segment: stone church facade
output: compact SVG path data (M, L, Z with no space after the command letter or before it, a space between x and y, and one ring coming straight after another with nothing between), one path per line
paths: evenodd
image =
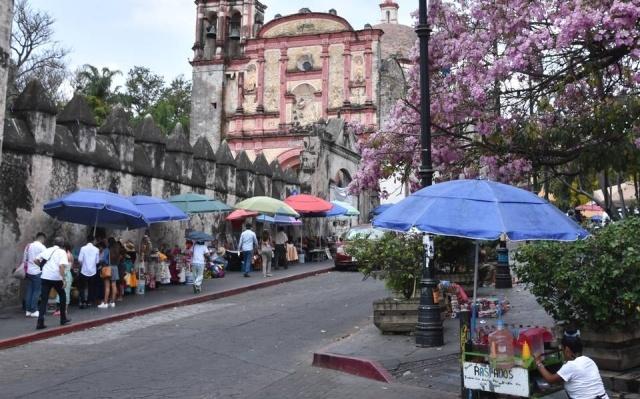
M315 12L303 7L298 13L286 16L276 15L272 21L264 21L266 5L257 0L198 0L194 49L191 130L191 143L203 137L215 148L225 141L234 153L243 151L252 159L262 153L268 161L277 161L283 168L294 170L302 184L302 190L329 199L345 199L347 186L358 168L359 158L352 126L357 124L370 131L378 129L392 105L404 92L404 64L416 38L412 28L398 24L398 5L391 0L379 4L381 15L380 24L356 29L333 9L323 12ZM375 195L367 194L347 199L359 208L365 219L377 199ZM331 132L320 136L319 130Z

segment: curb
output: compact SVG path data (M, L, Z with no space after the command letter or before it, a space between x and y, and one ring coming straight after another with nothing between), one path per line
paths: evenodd
M366 378L387 383L391 383L394 381L391 375L382 365L375 361L363 358L352 357L325 352L316 352L313 356L313 361L312 366L317 367L331 369Z
M75 323L56 328L51 328L34 333L22 335L15 337L0 340L0 350L23 345L40 340L84 330L111 323L172 308L186 306L228 297L255 290L298 280L330 272L334 270L333 266L286 277L261 282L246 286L184 299L139 309L98 319Z

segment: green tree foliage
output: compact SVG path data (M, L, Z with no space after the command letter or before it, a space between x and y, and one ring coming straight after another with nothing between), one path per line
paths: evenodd
M140 66L135 66L128 72L125 85L126 93L124 96L126 100L126 105L131 107L135 115L142 115L150 110L153 105L157 104L165 89L164 87L165 83L163 77L152 72L149 68Z
M124 88L115 85L114 80L122 72L104 67L100 69L91 65L85 65L76 72L74 82L76 89L86 96L95 113L97 121L101 123L109 113L113 105L120 103L127 107L132 116L134 124L139 122L149 113L162 131L169 135L177 123L181 123L186 130L189 126L189 121L191 97L191 82L180 75L167 84L162 76L154 73L147 67L135 66L128 72Z
M593 329L606 330L612 328L628 329L637 327L640 322L640 231L640 218L630 217L618 222L614 223L596 232L592 238L574 243L541 242L521 247L516 256L518 263L517 272L522 281L530 285L531 292L536 296L537 300L556 321L565 321Z
M105 120L110 111L112 106L120 100L118 93L119 87L113 88L114 77L122 73L117 70L111 70L106 67L99 69L92 65L86 64L76 72L74 81L76 89L84 95L92 108L96 117L97 122L100 123Z
M185 129L189 129L189 122L191 102L191 82L185 79L181 74L171 82L168 86L163 89L158 101L149 108L145 113L150 113L158 125L167 133L171 132L178 122L182 124Z

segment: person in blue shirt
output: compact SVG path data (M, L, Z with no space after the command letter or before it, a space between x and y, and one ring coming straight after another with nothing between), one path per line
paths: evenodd
M238 247L242 253L243 257L243 264L242 270L244 273L244 277L250 277L250 273L251 269L253 253L257 251L258 246L258 242L256 234L252 230L252 225L248 223L245 227L245 229L241 235L239 240Z

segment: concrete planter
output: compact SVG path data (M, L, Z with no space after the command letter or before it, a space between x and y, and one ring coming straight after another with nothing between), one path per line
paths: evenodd
M592 358L601 369L617 371L622 371L640 366L640 329L635 328L631 328L627 331L595 331L587 329L581 329L581 336L584 346L584 355Z
M419 298L411 299L410 300L402 299L387 298L379 300L373 302L374 318L374 325L384 333L410 333L414 331L418 320L418 314Z

